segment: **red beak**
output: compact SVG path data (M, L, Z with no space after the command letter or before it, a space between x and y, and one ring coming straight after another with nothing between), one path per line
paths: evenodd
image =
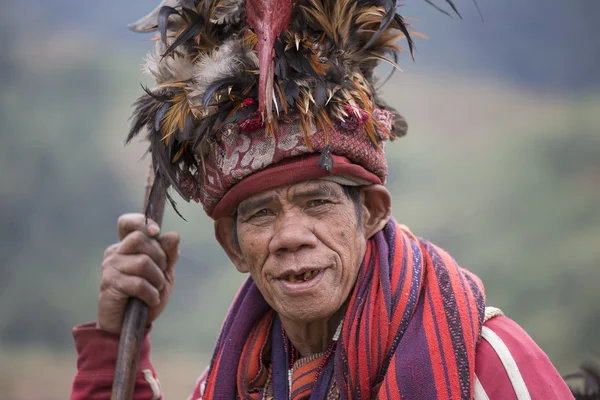
M290 24L293 7L296 0L246 0L246 10L247 20L249 24L254 30L258 37L257 49L258 53L260 74L259 79L259 110L264 121L268 124L272 122L273 84L274 80L273 71L273 48L275 41L286 27Z

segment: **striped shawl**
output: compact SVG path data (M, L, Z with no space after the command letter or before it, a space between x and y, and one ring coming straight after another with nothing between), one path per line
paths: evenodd
M409 230L392 220L370 240L347 310L339 339L334 345L334 352L309 360L306 374L294 370L291 397L288 380L288 347L279 319L265 301L250 277L241 287L228 313L217 342L207 379L204 399L265 399L265 386L276 399L327 399L333 388L341 399L469 399L473 397L476 346L480 338L485 306L483 286L478 278L462 268L443 250L428 242L413 235Z

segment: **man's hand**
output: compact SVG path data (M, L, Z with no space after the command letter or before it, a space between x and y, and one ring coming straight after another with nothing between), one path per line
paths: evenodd
M118 233L120 242L113 244L106 249L102 266L102 278L99 297L97 323L98 328L109 332L120 333L126 305L129 297L138 297L148 305L149 309L147 324L153 322L160 314L168 302L174 282L174 267L179 255L179 234L172 232L159 236L161 230L156 223L149 219L146 225L146 217L142 214L123 214L118 221Z

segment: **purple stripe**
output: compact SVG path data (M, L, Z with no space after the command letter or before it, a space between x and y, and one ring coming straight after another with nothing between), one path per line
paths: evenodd
M375 235L375 240L379 262L379 273L380 277L379 281L379 285L384 297L386 310L388 315L387 317L391 317L392 313L391 294L391 283L390 274L391 270L388 257L389 249L394 247L395 243L389 241L389 245L382 231L382 235ZM373 292L370 297L376 295ZM394 229L390 227L390 231Z
M221 358L218 371L211 371L208 373L216 373L215 386L215 398L235 398L236 394L237 371L245 341L254 325L259 321L270 308L260 293L260 292L250 277L245 283L241 292L230 312L221 336L219 342L217 351L221 354ZM226 342L227 347L226 351L221 347L224 347Z
M421 284L423 272L422 263L422 256L420 246L412 240L409 241L412 248L413 254L412 266L413 268L412 278L409 295L406 308L404 310L403 316L397 332L390 347L390 352L384 360L378 381L382 380L396 351L397 347L404 335L413 315L419 297L419 293L421 289ZM394 309L397 307L397 301L394 305ZM403 237L403 244L404 240L404 234Z
M399 282L398 282L392 298L392 303L397 305L402 293L402 289L404 285L404 282L406 278L408 266L407 263L408 259L406 250L402 251L402 260L400 270ZM401 235L402 244L402 248L407 249L407 239L405 235Z
M442 362L446 384L448 398L452 399L451 386L449 380L448 369L447 364L444 353L443 348L442 340L440 335L440 331L434 309L434 305L432 299L430 290L426 288L426 293L428 300L429 306L432 311L432 319L433 319L438 346L437 346Z
M394 261L395 257L396 249L396 245L397 245L396 241L397 231L396 233L397 224L393 217L390 219L391 223L388 223L384 229L385 237L386 235L386 240L389 245L389 253L387 257L388 265L388 280L392 281Z
M371 292L367 298L364 315L365 315L364 326L365 335L364 336L366 343L356 342L365 345L366 360L367 366L367 371L371 372L371 353L369 344L371 343L371 340L379 340L379 337L372 337L371 332L371 316L369 311L374 294L371 290ZM360 339L360 329L357 332ZM379 359L374 361L378 362L377 363L379 366ZM376 319L381 317L382 316L377 316Z
M280 319L276 314L273 322L271 334L272 347L271 352L271 360L274 398L279 399L287 399L289 393L287 372L288 368L287 351L285 347L282 335L282 327Z
M396 353L399 356L394 358L396 369L396 378L400 391L401 398L408 399L438 399L437 392L434 382L434 375L430 357L430 351L425 333L425 329L423 323L423 317L425 305L424 298L425 294L423 290L419 297L419 302L407 329L403 339L398 346ZM393 393L387 398L394 399ZM386 376L386 380L392 378Z
M332 356L328 361L325 367L318 378L312 391L310 399L313 400L321 400L326 399L332 384L333 384L334 364L334 360Z

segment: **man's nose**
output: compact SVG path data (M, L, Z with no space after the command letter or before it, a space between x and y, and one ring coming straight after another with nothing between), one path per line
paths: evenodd
M287 219L276 232L269 245L269 251L273 254L280 254L286 252L294 252L304 248L315 248L318 244L318 240L313 231L301 221L292 219Z

